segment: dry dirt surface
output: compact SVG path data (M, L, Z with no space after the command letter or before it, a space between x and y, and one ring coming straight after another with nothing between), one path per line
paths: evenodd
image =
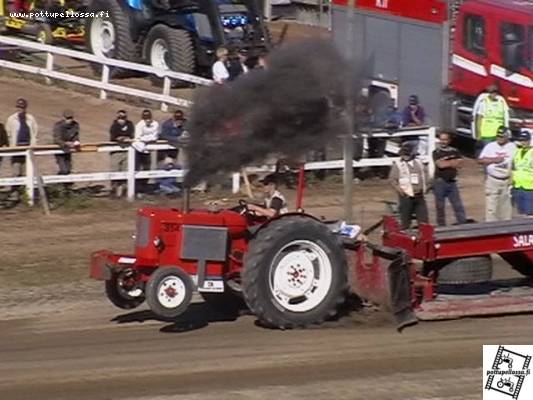
M420 324L399 334L386 311L365 308L315 329L288 331L270 330L257 326L254 316L244 315L236 319L214 314L201 302L194 303L186 314L173 324L158 321L143 307L130 313L114 308L104 297L102 283L87 279L90 252L104 248L122 251L131 250L135 210L145 203L130 204L117 200L93 199L85 209L54 209L52 216L45 218L38 209L17 208L0 212L0 400L108 400L112 399L175 400L345 399L474 400L481 398L482 344L530 344L533 321L531 315L473 319ZM43 127L43 141L50 139L50 127L66 104L80 115L83 141L104 140L109 122L120 103L101 100L20 80L0 80L0 118L10 114L15 97L26 96ZM372 225L384 212L383 200L395 199L386 183L379 180L368 180L355 185L353 201L355 220L365 227ZM333 219L342 216L342 189L338 175L323 182L312 181L306 190L305 209L315 215ZM466 164L460 183L469 216L480 219L483 212L482 174L472 162ZM235 203L226 190L193 198L197 206L216 199L222 207ZM79 156L74 167L83 170L97 170L105 160ZM151 205L175 206L177 201L149 199ZM293 204L295 193L287 190L289 202ZM434 210L432 199L428 196L430 209ZM42 166L53 168L53 161Z

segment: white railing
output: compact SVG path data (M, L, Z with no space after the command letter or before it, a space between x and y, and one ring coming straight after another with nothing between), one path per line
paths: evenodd
M428 172L431 177L434 175L435 167L432 154L436 147L436 127L422 127L418 128L401 129L392 133L386 132L374 132L371 134L364 133L361 135L364 141L364 148L368 147L367 143L368 138L381 138L390 139L417 136L420 140L419 150L420 154L419 158L424 162L428 164ZM354 168L391 166L399 157L385 157L379 158L363 158L357 161L353 160L352 164ZM306 162L304 165L305 170L317 170L344 169L345 162L342 158L338 160L318 161ZM270 172L274 171L274 165L266 165L258 167L248 167L243 170L247 173L253 173ZM241 173L234 173L232 183L233 193L238 193L240 190ZM389 141L386 148L387 153L397 154L399 149L399 145Z
M132 146L124 147L112 144L84 144L79 152L73 152L74 157L77 153L91 152L104 153L117 152L127 152L127 170L120 172L109 172L75 173L67 175L41 175L43 184L105 181L122 180L127 180L127 197L131 202L135 197L135 179L147 179L154 178L175 177L181 182L185 174L185 170L161 170L135 171L135 161L136 151ZM20 147L11 149L7 148L0 148L0 159L15 156L24 156L26 160L26 175L21 177L0 178L0 187L25 186L29 205L34 205L35 188L37 184L37 177L35 163L35 157L49 155L66 154L57 145L48 146ZM177 148L165 143L154 143L147 146L148 150L174 150Z
M123 180L127 180L127 197L131 202L135 197L135 179L144 179L170 177L176 177L178 181L182 181L185 174L185 170L163 170L135 171L135 161L136 151L132 146L124 147L108 143L101 143L97 144L84 144L81 149L81 153L93 152L100 153L106 153L118 151L127 152L127 170L122 172L109 172L77 173L66 175L41 175L43 184ZM33 205L37 180L35 164L35 157L50 155L65 154L57 145L10 148L0 148L0 159L15 156L26 156L26 177L0 178L0 187L25 186L29 204ZM436 131L434 127L402 130L393 133L381 132L375 132L370 135L366 134L361 135L365 141L370 137L391 139L412 136L422 137L421 144L427 138L424 145L419 148L423 152L419 158L428 165L429 176L433 176L435 167L432 157L432 153L436 146ZM352 162L353 168L391 166L398 157L385 157L379 158L364 158ZM336 160L307 162L303 165L306 170L344 169L344 159ZM263 165L265 166L248 167L243 170L247 173L267 172L275 170L273 165ZM176 149L168 144L161 142L147 145L149 151ZM233 177L233 193L238 193L240 189L241 173L234 173ZM387 153L397 153L398 145L390 141L387 145Z
M106 58L98 57L89 53L53 46L16 38L0 35L0 44L15 46L24 49L29 49L33 51L46 53L46 65L42 67L6 60L0 60L0 67L42 76L48 79L54 79L99 89L101 99L107 99L107 91L160 102L162 111L167 111L169 104L184 107L191 107L192 101L175 97L170 94L172 80L178 80L206 86L213 84L211 80L189 74L153 68L152 66ZM151 74L163 79L163 88L161 94L146 90L137 89L109 82L111 66L127 70ZM55 56L63 56L92 63L102 65L102 71L99 80L79 76L54 70L55 64Z

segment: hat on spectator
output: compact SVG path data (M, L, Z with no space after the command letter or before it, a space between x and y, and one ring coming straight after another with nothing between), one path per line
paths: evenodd
M509 138L511 137L511 133L510 129L504 126L500 126L497 131L497 137L504 137Z
M16 101L16 106L17 108L21 108L26 109L28 104L26 99L22 98L18 98Z
M67 118L72 118L74 117L74 113L71 109L67 109L63 111L63 117L69 119Z
M517 140L520 141L531 141L531 133L526 129L522 129L519 133L517 137Z

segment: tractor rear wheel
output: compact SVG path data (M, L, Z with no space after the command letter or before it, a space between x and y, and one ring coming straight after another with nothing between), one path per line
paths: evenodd
M188 274L181 269L176 267L160 267L153 272L148 281L145 293L147 302L151 310L161 319L171 321L186 311L191 301L194 288L193 282Z
M256 237L250 242L249 249L244 259L244 267L242 279L244 297L250 309L265 325L282 329L304 327L320 323L336 315L346 296L348 285L348 271L344 251L335 237L324 224L309 217L301 216L288 216L274 221L259 231Z
M108 12L109 18L93 18L87 19L85 30L85 41L89 51L94 55L105 58L113 58L126 61L137 61L139 55L135 44L131 37L129 27L130 23L128 17L123 9L116 0L93 0L90 9L91 12ZM114 77L123 77L136 74L132 72L117 68L110 68L110 75ZM91 64L92 69L97 73L101 73L102 68L101 64Z
M125 309L132 309L137 307L144 302L145 299L142 287L135 278L135 272L130 269L128 269L113 273L110 280L105 280L105 291L107 296L111 303L120 308Z
M195 56L192 39L188 31L172 28L163 24L159 24L150 29L145 42L144 54L147 61L152 67L165 71L173 71L191 74L195 71ZM172 82L172 86L189 86L188 82L180 81ZM152 76L152 82L157 85L161 85L164 79Z

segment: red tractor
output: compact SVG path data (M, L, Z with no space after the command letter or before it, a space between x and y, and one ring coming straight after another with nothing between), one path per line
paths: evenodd
M302 327L320 323L335 314L347 295L349 270L343 248L343 237L334 233L326 224L302 212L284 214L272 219L256 216L242 200L237 207L227 210L192 210L144 208L138 211L134 255L116 254L103 250L92 254L91 277L105 281L107 296L114 305L124 309L131 309L140 305L145 299L153 312L162 319L172 320L184 312L191 301L193 292L197 290L208 303L216 309L234 307L243 297L251 311L266 325L283 328Z

